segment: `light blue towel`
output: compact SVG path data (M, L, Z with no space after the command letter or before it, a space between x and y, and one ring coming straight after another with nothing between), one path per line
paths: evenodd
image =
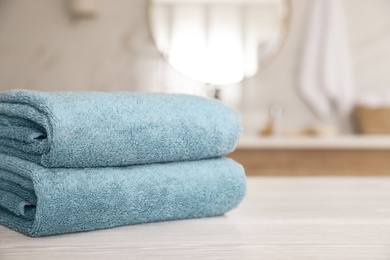
M217 101L193 96L176 94L116 93L88 92L56 92L48 93L24 90L15 90L0 93L0 152L37 163L46 167L93 167L126 165L203 159L221 156L233 151L241 133L240 119L237 112Z
M0 154L0 223L22 233L32 236L39 236L107 228L124 225L170 220L205 217L222 214L236 207L242 200L246 192L246 180L242 166L227 158L209 159L205 160L130 166L124 167L86 168L75 169L71 168L46 168L21 159Z

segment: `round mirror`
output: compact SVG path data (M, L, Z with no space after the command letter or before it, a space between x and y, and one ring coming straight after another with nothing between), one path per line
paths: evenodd
M277 54L286 38L291 12L289 0L150 0L149 7L149 22L153 38L158 49L164 57L176 70L193 79L204 83L216 85L234 84L242 81L244 77L254 76L257 72Z

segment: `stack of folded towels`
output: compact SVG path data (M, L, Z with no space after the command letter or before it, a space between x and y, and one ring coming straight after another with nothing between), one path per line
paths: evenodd
M160 221L205 217L222 214L238 206L246 192L246 180L242 166L229 159L220 157L234 150L241 132L240 119L235 111L217 101L193 96L170 94L71 92L46 93L24 90L15 90L0 93L0 223L10 228L30 236L39 236L107 228L118 226Z

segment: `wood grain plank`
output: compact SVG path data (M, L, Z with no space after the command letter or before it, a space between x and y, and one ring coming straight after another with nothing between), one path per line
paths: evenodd
M243 165L248 176L390 176L390 150L315 150L305 149L301 150L297 149L290 150L256 149L238 149L227 156L235 160Z
M114 228L110 229L38 238L30 238L0 226L0 260L39 259L193 259L357 259L390 259L390 178L383 177L377 178L285 177L248 177L248 195L239 207L223 216L210 218L164 222Z

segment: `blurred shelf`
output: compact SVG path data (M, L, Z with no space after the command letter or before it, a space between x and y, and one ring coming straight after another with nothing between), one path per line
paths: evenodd
M275 149L280 150L301 149L310 150L308 149L330 150L334 149L341 150L357 149L368 150L390 150L390 135L386 136L374 135L348 135L332 137L266 137L243 135L239 141L237 148L240 149Z

